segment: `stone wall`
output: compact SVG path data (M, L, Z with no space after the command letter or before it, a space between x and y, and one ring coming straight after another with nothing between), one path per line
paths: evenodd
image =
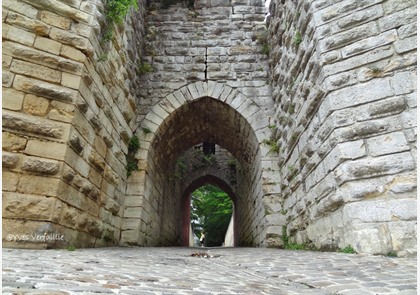
M276 102L276 138L281 151L279 161L281 166L283 211L287 217L287 233L296 242L313 244L318 248L335 248L350 245L358 251L384 254L394 251L404 254L416 251L416 117L416 1L323 1L272 1L269 30L271 38L270 66L272 73L273 98Z
M232 153L241 165L243 173L238 179L238 201L236 209L239 245L265 245L267 232L281 233L281 226L267 228L266 215L279 213L279 208L271 204L270 212L266 207L280 190L275 171L279 171L275 158L263 141L269 139L272 133L269 126L273 103L270 88L267 84L268 70L267 55L262 52L263 46L257 36L267 33L264 21L266 10L263 1L202 1L195 1L194 7L189 9L182 4L174 5L166 9L161 9L158 2L153 3L148 12L148 46L142 63L145 70L141 76L142 87L137 96L139 126L136 134L141 140L141 148L138 154L140 171L128 180L125 222L122 234L122 242L126 244L167 245L180 243L180 217L182 210L182 191L176 184L171 186L171 172L178 158L184 151L197 144L206 141L221 145Z
M122 25L106 24L104 15L105 7L101 1L84 1L80 0L56 1L5 0L3 4L3 191L3 242L5 246L18 247L63 247L71 245L79 247L110 245L119 242L125 190L127 145L132 133L135 114L135 103L132 94L139 85L135 83L136 65L141 53L144 6ZM55 233L63 235L64 239L38 240L32 237ZM113 37L108 40L104 37L105 31L113 31Z
M271 2L268 30L264 21L267 10L262 0L196 0L190 9L182 2L163 10L159 1L139 1L140 10L131 12L121 25L110 22L105 18L106 0L4 0L3 5L3 240L5 247L86 247L112 245L175 245L181 243L183 226L180 213L185 212L185 187L197 185L192 179L202 179L190 170L186 176L192 183L172 181L177 160L185 151L202 142L216 143L230 152L238 164L235 192L235 232L237 245L282 247L287 234L290 241L312 244L318 248L333 249L350 245L359 252L411 254L415 252L416 236L416 3L411 0L330 0L302 1L280 0ZM128 147L136 136L141 143L133 163ZM205 174L226 183L225 175L204 169ZM63 235L64 239L42 240L49 233ZM137 170L127 177L128 164L137 164Z

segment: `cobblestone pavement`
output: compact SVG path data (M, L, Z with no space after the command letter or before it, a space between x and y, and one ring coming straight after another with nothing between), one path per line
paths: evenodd
M3 249L3 294L193 294L306 294L349 294L353 295L376 294L416 294L416 258L394 258L377 256L320 252L292 251L258 248L100 248L98 249L79 249L75 251L59 250L21 250ZM195 253L206 253L210 258L191 256Z

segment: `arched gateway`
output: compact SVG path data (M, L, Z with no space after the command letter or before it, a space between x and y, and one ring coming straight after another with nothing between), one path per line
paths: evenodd
M122 245L179 245L183 243L186 193L195 180L224 182L231 187L235 196L236 245L283 246L288 243L308 244L320 249L354 248L358 253L410 255L417 252L416 113L416 1L330 1L292 0L272 1L268 9L264 0L198 0L192 1L138 0L138 10L132 9L120 24L111 11L110 3L119 2L129 7L134 1L79 0L69 1L2 1L3 13L3 89L2 106L3 246L25 248L94 247ZM186 165L185 158L200 145L208 152L216 149L214 165L200 166ZM230 156L235 178L223 172ZM140 149L136 153L129 147L139 138Z
M270 137L269 118L256 102L239 91L221 83L209 82L196 82L171 93L148 113L137 132L140 142L141 149L138 154L140 170L128 179L128 192L133 191L127 199L129 203L125 205L124 221L131 224L132 228L122 232L122 243L142 245L183 245L182 231L185 226L185 199L194 184L194 171L180 179L174 176L176 163L180 155L195 145L205 142L210 142L218 145L230 152L237 161L239 166L235 193L231 188L231 196L235 194L235 213L237 245L262 245L268 243L265 239L268 226L264 201L264 197L279 193L278 180L274 179L270 173L277 165L266 146L260 143ZM218 179L220 183L227 183L213 175L205 173L196 179L208 182Z

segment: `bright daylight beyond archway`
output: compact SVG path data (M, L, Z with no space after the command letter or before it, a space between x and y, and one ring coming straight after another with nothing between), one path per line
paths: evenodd
M258 106L235 91L228 97L213 98L205 95L193 100L183 94L190 92L180 90L153 109L161 116L147 116L139 130L150 129L146 137L139 133L139 138L145 138L141 143L141 147L148 147L144 154L144 165L141 160L139 166L143 166L144 172L137 175L139 180L144 179L144 191L140 195L143 211L137 211L139 224L142 234L134 242L142 245L163 246L189 245L190 221L190 194L205 184L215 184L229 194L235 206L234 223L235 246L244 246L257 245L263 240L264 216L262 182L261 152L254 126L262 130L266 130L266 119ZM239 111L242 104L247 106L248 111L244 117ZM248 121L252 115L255 126ZM162 105L169 111L162 112ZM264 124L261 128L258 123ZM230 105L236 106L237 110Z
M190 216L192 232L195 246L201 245L209 247L218 246L234 246L233 233L233 203L228 194L216 186L210 185L205 185L191 193ZM202 240L203 234L205 238Z

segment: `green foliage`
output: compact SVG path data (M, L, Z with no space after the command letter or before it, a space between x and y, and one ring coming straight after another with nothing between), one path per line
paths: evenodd
M133 7L138 10L138 4L137 0L109 0L107 4L106 13L107 17L116 23L121 23L123 22L125 17L128 13L131 8Z
M210 154L206 155L204 153L202 160L203 158L203 162L205 162L205 163L210 165L214 163L216 160L215 156L214 154Z
M288 243L286 247L285 248L285 249L290 250L309 250L309 248L304 244L292 243Z
M291 180L295 177L296 177L299 171L299 169L293 166L289 166L287 167L289 171L287 179L290 181Z
M383 70L377 67L370 67L369 69L372 75L375 76L376 76L382 73L383 71Z
M228 158L227 165L231 167L236 167L237 163L236 159L234 158L230 158L229 160Z
M265 43L266 44L262 44L261 53L265 55L269 55L271 49L269 45Z
M282 229L282 235L283 247L286 248L289 243L289 238L287 234L287 230L286 226L283 226Z
M270 152L277 153L279 152L280 148L277 144L276 141L269 139L271 140L266 140L268 139L265 140L264 139L262 143L268 145L270 149Z
M339 250L338 252L342 253L355 254L356 252L353 247L352 248L349 244L348 246L344 248Z
M68 251L75 251L76 249L77 248L73 245L69 245L67 248Z
M282 229L282 234L283 248L289 250L313 250L306 244L291 243L287 234L286 226L283 226Z
M137 171L138 169L137 161L133 160L132 161L131 159L127 161L127 165L126 167L127 173L127 177L131 176L131 175L133 171Z
M142 128L143 133L147 135L147 134L151 133L151 130L149 128L145 127L146 128Z
M206 246L220 246L224 241L225 234L233 211L232 208L232 202L229 197L225 192L214 186L210 185L205 185L192 193L191 198L191 219L195 235L199 237L203 230L206 234Z
M135 152L140 148L140 144L139 139L137 136L133 136L132 138L131 136L128 146L129 153L131 151Z
M289 114L293 114L295 111L295 105L294 104L290 104L288 107L288 110L287 110Z
M111 40L113 36L113 32L111 27L107 26L107 27L104 32L102 36L102 42L107 42Z
M153 67L149 64L145 62L140 62L142 63L139 63L137 70L139 75L144 75L142 74L153 72Z
M298 31L295 32L294 40L294 44L298 46L300 45L303 40L302 37L301 33Z
M102 62L106 60L108 56L107 54L103 54L99 56L97 60L98 62Z
M132 171L134 171L138 170L137 160L135 159L135 155L139 148L140 148L140 144L138 136L134 136L130 138L128 145L128 152L126 158L127 164L126 168L127 172L127 177L129 177L132 173Z
M397 252L393 251L391 251L385 256L392 257L398 257Z

